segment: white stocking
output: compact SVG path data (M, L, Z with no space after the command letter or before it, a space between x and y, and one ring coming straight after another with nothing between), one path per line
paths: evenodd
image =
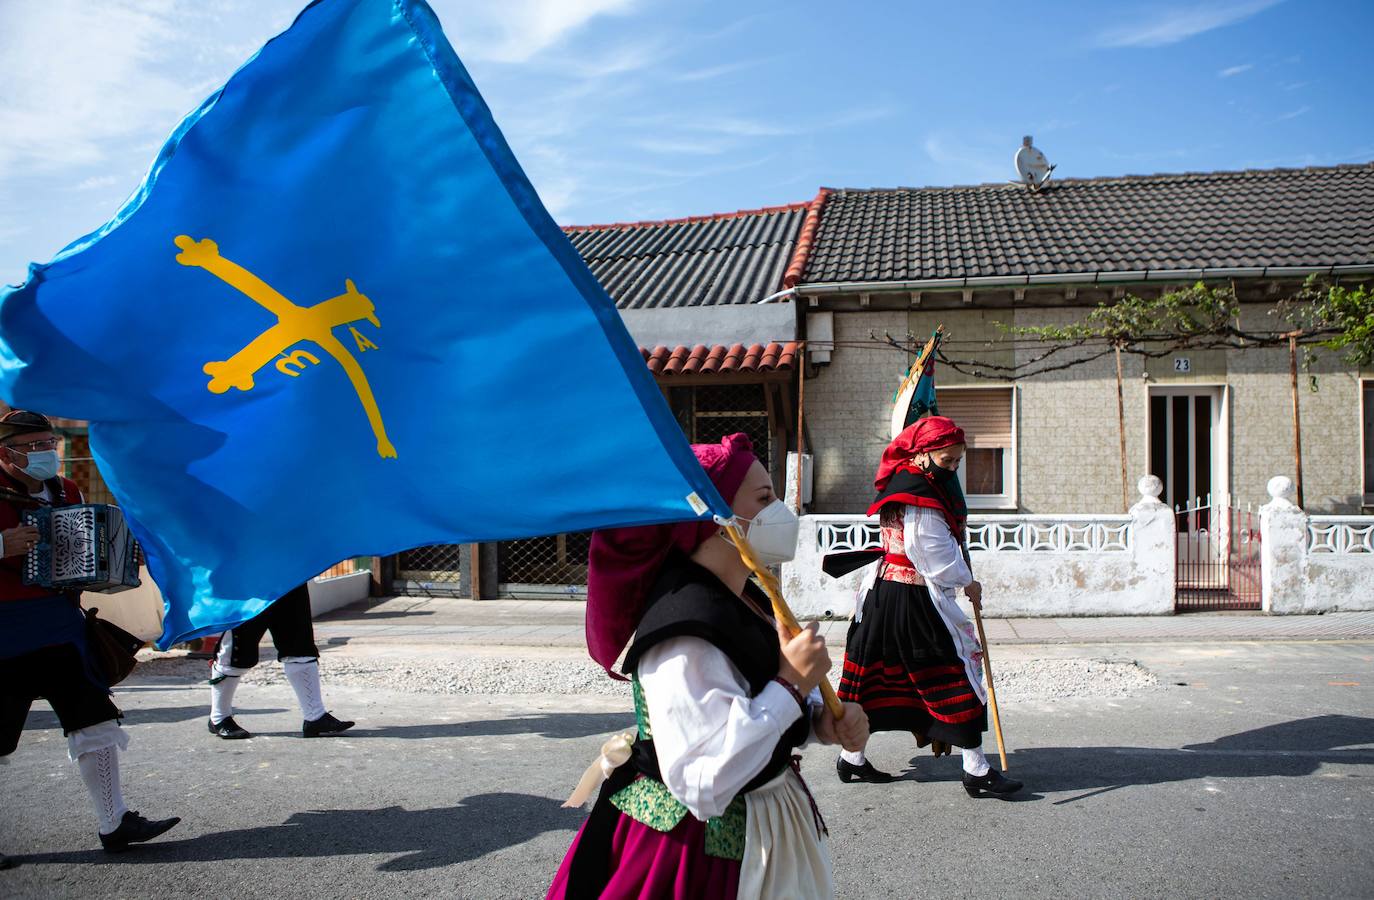
M840 755L843 760L848 763L855 766L862 766L865 762L866 758L863 750L855 751L842 750Z
M99 821L99 832L108 835L118 828L127 809L121 791L117 749L113 746L109 746L83 753L76 759L83 780L94 804Z
M303 715L306 721L315 721L327 713L322 700L317 658L303 657L288 657L283 660L283 666L286 675L297 697Z
M979 747L962 749L963 769L966 773L975 777L985 776L990 770L990 765L980 745Z
M233 716L233 698L240 681L240 677L236 675L224 675L217 681L213 681L210 686L211 696L211 710L210 719L212 723L217 725L225 719Z

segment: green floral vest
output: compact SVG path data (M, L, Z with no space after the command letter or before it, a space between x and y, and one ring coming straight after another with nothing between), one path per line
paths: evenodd
M689 814L688 808L674 797L661 780L647 777L641 777L612 796L609 801L626 816L659 832L670 832ZM739 861L743 859L746 819L746 803L742 797L736 796L721 815L706 821L705 852L709 856ZM631 677L639 741L653 738L647 707L638 677Z

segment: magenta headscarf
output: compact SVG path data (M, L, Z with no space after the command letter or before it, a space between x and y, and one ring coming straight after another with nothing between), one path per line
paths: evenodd
M587 599L585 629L590 656L609 671L639 624L648 593L664 561L674 547L688 555L718 531L720 526L708 520L601 530L594 532L590 544ZM717 444L692 444L695 455L724 500L731 504L755 458L751 440L742 432L726 436Z

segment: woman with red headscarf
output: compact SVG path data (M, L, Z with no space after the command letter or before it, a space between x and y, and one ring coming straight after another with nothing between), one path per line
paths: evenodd
M768 598L749 581L749 569L715 523L691 522L595 532L591 541L586 628L590 655L609 670L629 643L621 668L632 682L638 733L610 739L566 805L580 805L600 786L595 805L562 864L549 893L549 898L828 897L834 894L824 826L794 761L793 750L811 738L860 749L867 740L866 717L856 704L838 722L822 707L817 687L831 664L823 639L810 627L789 639L771 619ZM797 518L774 494L770 479L744 434L734 434L715 445L693 445L698 459L747 531L745 535L763 564L789 560L796 549Z
M862 602L849 629L839 698L863 704L873 731L910 731L921 747L929 743L938 757L959 746L963 757L963 785L970 796L1012 794L1023 786L991 768L980 746L987 724L981 650L973 627L956 602L956 591L962 587L972 604L981 604L981 586L973 579L964 545L967 509L956 473L965 449L964 432L947 417L929 416L904 429L885 450L875 478L877 497L867 513L879 515L883 555L865 586ZM841 781L888 782L892 776L874 768L862 752L845 749L836 763Z

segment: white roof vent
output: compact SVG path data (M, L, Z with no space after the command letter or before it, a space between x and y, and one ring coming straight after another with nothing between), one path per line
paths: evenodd
M1020 183L1026 184L1032 191L1037 191L1047 183L1056 166L1050 164L1042 152L1033 146L1032 137L1028 135L1023 138L1023 143L1015 155L1015 163Z

